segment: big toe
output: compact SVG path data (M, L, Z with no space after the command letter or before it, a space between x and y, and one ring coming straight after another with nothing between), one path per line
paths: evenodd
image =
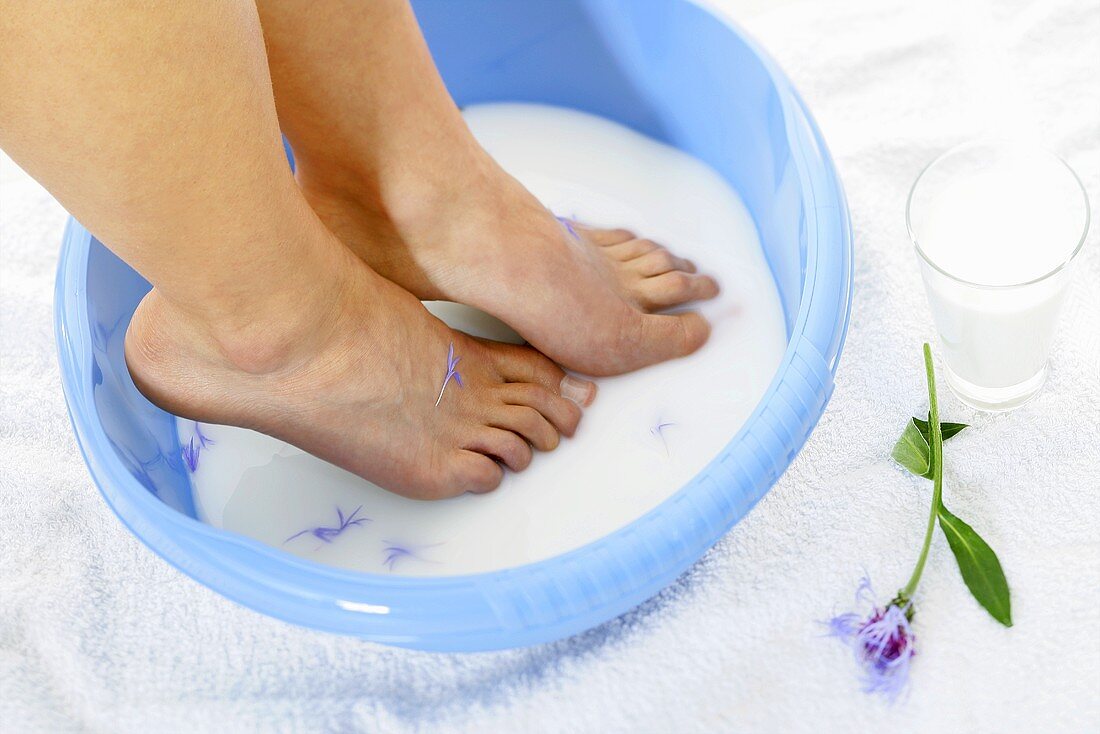
M618 326L614 349L595 350L572 367L585 374L602 377L622 374L646 367L650 365L688 355L699 349L708 339L710 332L709 322L698 313L690 312L671 314L650 314L630 309L627 319Z
M638 319L635 339L631 346L635 363L631 370L688 355L698 350L708 340L710 333L710 323L695 311L675 314L641 314Z

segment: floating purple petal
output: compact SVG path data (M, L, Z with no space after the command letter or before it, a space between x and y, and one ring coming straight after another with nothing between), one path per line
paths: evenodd
M340 535L348 528L354 526L361 526L371 521L368 517L357 517L363 506L358 507L346 517L338 505L336 511L338 519L338 525L334 527L322 526L305 529L287 538L284 544L301 536L309 534L326 543L331 543L333 539Z
M411 550L400 546L392 545L388 545L384 550L384 556L383 565L386 565L389 570L393 571L396 564L401 558L410 557L413 555Z
M197 420L195 423L195 436L199 441L200 448L205 448L216 443L215 441L207 436L202 432L201 425Z
M383 557L383 564L392 572L396 564L403 559L410 558L425 562L431 563L435 562L424 558L419 555L419 551L428 548L435 547L442 544L438 543L421 546L419 548L391 541L384 541Z
M660 421L657 425L650 429L651 434L658 438L662 443L665 449L666 456L670 455L670 451L668 445L666 436L664 434L665 429L677 425L673 422Z
M193 473L197 470L200 451L201 447L196 445L194 437L189 440L188 445L181 447L181 454L189 470Z
M199 458L202 451L215 443L215 441L203 433L199 421L194 421L194 434L189 440L187 445L181 447L181 454L189 470L193 473L197 470L199 462Z

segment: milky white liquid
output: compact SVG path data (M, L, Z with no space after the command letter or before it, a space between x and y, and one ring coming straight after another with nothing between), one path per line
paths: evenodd
M488 105L466 109L465 116L485 148L555 213L595 225L631 228L672 247L718 277L724 293L700 308L714 326L709 343L696 355L619 377L599 380L598 400L586 411L577 434L550 453L536 453L530 468L519 474L508 473L496 492L425 503L399 497L272 438L241 429L203 424L200 430L215 443L202 451L192 481L200 519L312 560L362 571L415 575L444 575L487 571L548 558L597 539L624 526L661 503L699 472L733 437L756 406L779 365L787 341L781 305L753 223L735 192L713 171L691 157L600 118L562 109L525 105ZM506 327L485 315L457 305L436 303L428 306L452 326L483 336L516 339ZM370 521L348 527L328 543L310 534L286 540L303 529L338 526L336 507ZM193 437L196 424L181 419L177 427L184 446Z
M1045 153L1020 149L983 157L975 153L971 162L945 174L920 203L913 225L914 233L927 261L922 263L929 300L953 378L961 378L964 392L1008 390L1042 377L1058 313L1069 281L1069 270L1044 279L1069 260L1080 239L1085 218L1084 201L1077 182L1061 162Z

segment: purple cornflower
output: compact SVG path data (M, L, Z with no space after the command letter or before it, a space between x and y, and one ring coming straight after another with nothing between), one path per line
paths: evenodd
M442 543L437 543L424 546L418 549L391 541L384 541L385 546L383 551L384 555L383 564L392 572L396 564L401 560L405 558L413 558L423 561L428 560L417 556L418 550L437 546Z
M650 429L651 434L660 439L665 449L666 455L667 457L670 453L666 437L664 434L664 429L675 426L674 422L659 421L657 425Z
M212 439L202 433L200 422L194 421L194 432L187 445L181 448L181 455L189 469L193 473L198 469L199 457L202 450L215 443Z
M826 623L829 629L828 635L839 639L850 647L863 673L863 691L870 693L880 693L892 702L904 689L908 680L910 664L916 653L916 639L911 626L914 611L911 601L899 595L885 607L879 607L875 604L873 591L869 579L864 576L856 592L856 604L870 606L870 611L866 615L855 612L849 612L835 616Z
M446 375L443 381L439 395L435 404L436 408L440 403L447 386L452 379L461 387L463 386L462 378L456 367L461 358L455 356L454 352L453 341L449 346Z
M335 527L320 526L303 530L287 538L284 543L288 542L303 535L310 534L325 543L331 543L333 538L338 536L351 526L362 526L371 520L365 517L356 518L363 506L358 507L351 513L346 518L338 505L336 508L339 524Z
M579 235L575 229L571 220L567 218L559 216L554 217L562 224L574 239L578 240L580 239Z

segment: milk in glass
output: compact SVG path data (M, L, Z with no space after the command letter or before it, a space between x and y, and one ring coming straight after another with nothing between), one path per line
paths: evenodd
M931 310L941 339L950 385L964 401L983 409L1007 409L1021 404L1041 388L1058 314L1072 276L1071 261L1082 242L1089 210L1080 183L1063 161L1045 151L1004 143L976 143L954 149L929 166L914 186L909 208L909 225L917 250Z

